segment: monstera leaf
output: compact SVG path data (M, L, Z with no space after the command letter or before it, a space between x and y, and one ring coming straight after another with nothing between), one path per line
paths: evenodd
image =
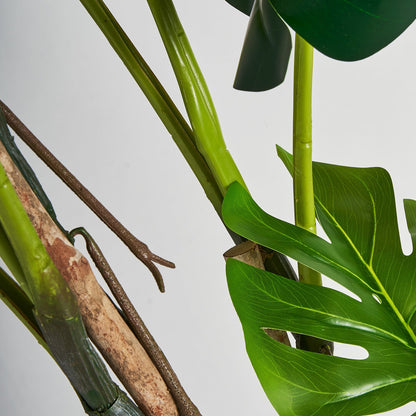
M416 252L406 257L401 250L392 184L388 173L380 168L354 168L314 163L314 174L317 215L331 243L298 227L272 217L260 209L245 190L238 184L232 184L224 199L223 216L226 225L239 234L262 245L278 251L324 274L353 292L360 300L329 288L313 286L289 280L233 260L227 261L227 277L231 297L242 324L249 356L263 388L280 416L292 415L303 416L364 415L386 411L416 399ZM325 355L294 349L278 342L268 336L267 329L284 330L363 347L369 352L366 359L351 359ZM416 202L405 200L405 208L408 226L416 247ZM285 163L290 166L292 157L280 150Z
M298 34L323 53L338 60L353 61L365 58L382 49L400 35L416 19L416 1L410 0L343 0L269 0L275 10Z
M239 90L258 91L272 88L283 82L286 73L291 47L290 33L284 21L296 32L313 46L326 55L338 60L353 61L363 59L381 50L401 34L416 19L416 1L412 0L348 0L225 0L230 4L244 13L251 16L246 35L234 86Z
M250 15L250 18L238 67L234 83L234 88L247 91L262 91L270 89L282 83L286 75L292 44L289 29L279 16L275 12L267 0L252 0L246 1L226 0L231 4L243 12Z

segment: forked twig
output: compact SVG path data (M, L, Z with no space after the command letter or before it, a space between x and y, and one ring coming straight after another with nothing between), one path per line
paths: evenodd
M12 111L0 99L0 106L4 113L8 124L16 133L53 172L84 202L123 242L131 251L151 272L156 281L160 291L165 292L164 283L160 272L154 263L156 263L171 268L176 267L173 263L158 256L151 252L147 245L139 240L117 220L65 166L47 149Z
M140 317L98 246L94 240L84 228L76 228L70 232L70 236L81 235L84 237L87 249L90 255L103 277L123 312L131 329L141 344L144 348L165 382L176 404L180 416L200 416L200 412L190 399L184 390L169 362Z

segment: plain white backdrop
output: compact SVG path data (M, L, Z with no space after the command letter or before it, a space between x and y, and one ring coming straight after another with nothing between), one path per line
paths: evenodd
M176 270L163 270L167 292L160 294L148 271L53 174L22 145L23 150L53 202L59 218L67 229L83 225L93 234L153 334L203 415L271 416L276 414L262 390L246 355L241 328L227 291L222 254L233 244L189 168L140 90L82 6L79 1L24 0L1 0L0 5L0 96L57 156L127 226L156 253L176 262ZM414 122L415 118L416 28L414 24L398 40L373 57L357 63L339 63L316 53L314 79L314 160L357 166L382 166L389 170L395 186L405 253L410 251L410 239L406 233L401 199L416 198L414 155L416 151ZM227 143L254 197L260 205L275 216L292 221L291 181L275 152L276 142L290 150L291 144L292 73L293 55L285 84L269 92L252 94L232 90L232 84L248 19L223 1L176 0L177 9L213 96ZM3 415L82 415L83 411L76 396L60 370L7 308L0 303L0 399ZM108 5L179 107L183 109L172 71L145 1L108 1ZM415 402L386 414L407 416L416 411Z

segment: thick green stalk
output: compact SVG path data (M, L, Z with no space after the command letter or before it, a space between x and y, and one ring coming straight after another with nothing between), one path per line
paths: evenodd
M56 296L60 295L62 304L66 306L67 310L61 310L60 314L71 316L76 309L76 304L72 299L72 294L66 284L60 276L31 224L29 219L12 186L2 165L0 168L0 222L17 258L24 275L26 287L23 287L30 299L41 308L42 313L53 314L56 309ZM55 295L50 297L40 297L39 293Z
M295 48L294 81L294 108L293 131L293 183L294 191L295 223L296 225L316 234L316 229L314 199L312 171L312 118L311 114L312 100L312 80L313 58L313 48L298 35L296 35ZM301 264L298 265L299 275L299 280L306 283L321 285L322 281L320 274L312 270Z
M296 35L295 46L294 81L294 104L293 135L293 179L295 214L295 224L315 234L316 229L312 166L312 85L313 63L313 48L298 35ZM297 347L301 349L331 355L333 351L333 343L317 338L304 335L300 335L297 339ZM299 263L298 268L299 280L304 283L322 285L322 279L319 273Z
M221 214L222 195L210 170L203 157L196 147L194 134L189 126L158 80L111 13L105 5L102 0L80 0L131 74L144 93L169 132L201 184L207 196L217 212Z
M197 146L210 168L223 195L232 182L237 181L244 186L244 182L236 165L226 147L217 116L208 88L181 23L171 0L147 0L163 41L178 82L191 125L195 134Z

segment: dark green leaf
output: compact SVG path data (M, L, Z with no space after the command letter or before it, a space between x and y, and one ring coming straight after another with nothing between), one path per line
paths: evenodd
M283 82L285 77L289 60L292 44L289 30L286 25L274 11L267 0L256 0L252 9L248 27L244 43L234 84L234 88L247 91L264 91L275 87Z
M416 19L416 2L412 0L401 0L400 2L389 0L316 0L312 1L292 0L269 0L277 13L301 36L322 53L339 60L352 61L365 58L375 53L390 43L404 31Z
M228 262L227 271L230 293L244 329L248 353L259 378L269 398L281 416L290 415L362 415L386 411L416 399L416 252L407 257L401 251L393 190L390 178L385 170L378 168L354 168L314 163L314 179L317 215L331 242L326 241L304 230L270 216L260 209L245 190L236 184L232 185L224 200L223 217L227 226L244 237L285 254L333 279L359 296L360 302L334 290L294 282L234 261ZM275 342L265 333L264 328L285 330L339 342L358 345L366 349L369 355L366 360L355 360L321 355L294 349ZM413 203L406 202L406 211L411 232L415 224L415 211ZM287 166L291 168L291 156L279 148L279 153Z

